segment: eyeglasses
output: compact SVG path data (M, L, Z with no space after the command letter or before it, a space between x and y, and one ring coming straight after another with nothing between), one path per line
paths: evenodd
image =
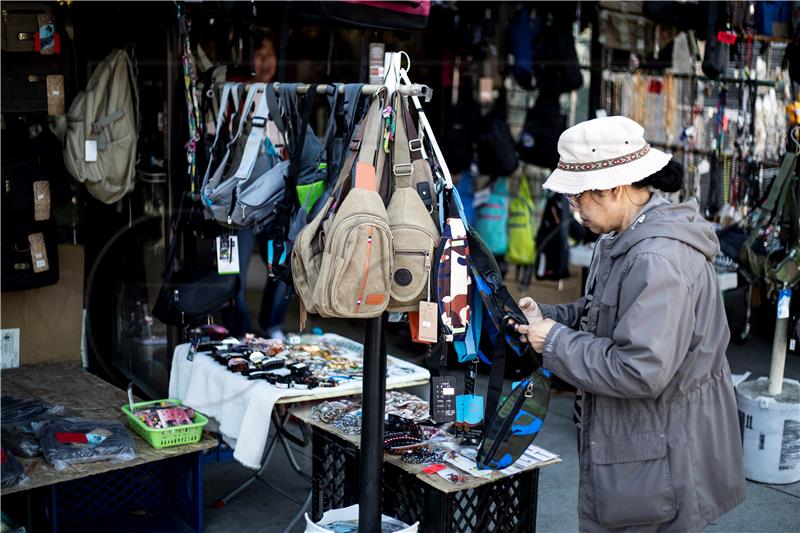
M578 203L579 199L585 191L577 194L564 194L565 197L573 208L578 208Z

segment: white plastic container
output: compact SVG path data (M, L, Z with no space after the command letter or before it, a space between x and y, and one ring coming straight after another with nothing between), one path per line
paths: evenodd
M740 419L743 430L743 448L745 475L749 480L771 484L786 484L800 481L800 383L796 380L784 379L782 393L775 397L767 395L769 379L764 377L755 380L744 382L736 387Z
M319 522L315 524L306 513L306 526L305 533L334 533L329 529L325 529L324 525L339 521L352 520L358 520L359 512L359 507L357 504L352 506L344 508L330 510L324 513L322 518ZM396 531L395 533L417 533L419 524L418 522L412 525ZM391 520L386 515L382 515L382 521Z

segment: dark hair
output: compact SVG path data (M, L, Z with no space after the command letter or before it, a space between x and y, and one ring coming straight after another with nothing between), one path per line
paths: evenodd
M640 188L652 187L667 193L678 192L682 187L684 178L683 165L671 159L668 164L660 170L641 180L632 184L633 187Z
M277 48L272 30L269 28L261 26L253 28L252 32L254 51L259 50L263 46L265 41L270 43L277 54Z

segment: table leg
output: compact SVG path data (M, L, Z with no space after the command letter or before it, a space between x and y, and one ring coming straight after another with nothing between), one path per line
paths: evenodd
M266 479L261 476L266 470L270 459L274 451L276 442L280 442L291 467L300 477L310 482L311 478L300 466L289 445L290 440L302 446L307 446L310 442L308 430L305 425L301 426L302 437L293 436L286 428L286 420L289 416L282 418L273 411L271 415L275 433L268 443L264 458L258 471L248 478L222 498L215 502L215 507L221 507L255 481L261 482L300 506L302 503L273 485ZM303 508L307 507L307 503Z
M277 432L270 440L267 446L264 458L258 471L252 475L224 496L215 502L214 506L218 508L223 507L226 503L256 480L266 469L272 454L274 451L274 446L278 439L278 435Z

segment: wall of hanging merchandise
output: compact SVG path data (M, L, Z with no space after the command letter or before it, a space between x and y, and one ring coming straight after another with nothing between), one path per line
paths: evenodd
M793 100L780 70L780 79L719 82L678 76L606 71L605 76L605 102L610 114L627 116L645 126L645 136L655 145L672 151L679 155L687 171L687 185L683 196L698 196L702 205L736 205L747 196L741 186L745 170L750 171L757 167L762 191L769 185L763 181L770 176L759 173L761 169L778 167L787 142L787 126L785 108Z

